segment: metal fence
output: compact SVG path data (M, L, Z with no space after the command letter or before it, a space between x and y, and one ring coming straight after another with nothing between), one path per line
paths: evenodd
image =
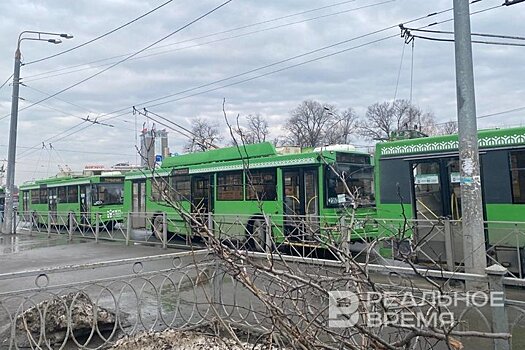
M241 248L263 251L276 249L306 256L316 256L330 250L330 246L345 247L358 259L360 254L365 259L373 258L385 265L394 264L394 260L409 260L421 266L448 271L463 271L465 258L463 247L462 222L447 219L433 220L360 218L351 216L277 215L260 214L255 216L203 213L193 213L194 223L183 220L177 215L157 212L147 213L128 213L114 220L103 220L100 213L94 215L86 214L34 212L20 213L17 223L18 229L34 234L65 234L70 239L81 237L87 239L121 241L127 244L144 243L166 247L180 247L199 244L199 223ZM498 263L506 267L511 277L525 278L525 222L485 222L486 245L476 248L486 252L488 265Z
M335 277L345 277L346 265L344 261L262 252L231 250L244 257L246 263L238 261L243 271L235 271L230 263L207 249L197 251L174 253L155 256L0 274L0 349L69 349L73 348L92 349L105 348L126 335L133 335L145 330L190 329L224 323L234 326L248 334L248 341L256 342L257 336L276 329L268 303L275 303L282 311L282 317L294 322L306 335L313 324L327 324L330 320L328 291L348 289L347 280ZM445 295L454 292L464 293L462 285L467 281L485 284L484 291L503 292L506 307L474 304L464 301L451 309L455 315L455 330L471 336L457 337L466 348L479 348L510 349L511 341L503 339L491 339L475 336L482 333L512 334L512 347L519 350L525 342L525 303L512 299L516 292L515 287L525 287L525 282L505 277L505 269L490 268L485 276L410 267L389 266L367 263L358 264L382 291L425 293L440 288ZM326 343L337 347L337 336L345 329L335 329L320 335ZM392 336L392 329L383 329L376 335L387 339ZM311 284L330 281L321 292ZM272 272L256 266L272 266ZM301 348L296 344L287 344L286 348ZM421 341L415 348L427 348ZM269 301L267 295L275 298Z

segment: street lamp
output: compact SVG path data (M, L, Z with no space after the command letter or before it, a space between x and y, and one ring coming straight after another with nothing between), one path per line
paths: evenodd
M15 60L13 78L13 87L11 112L8 150L7 171L6 184L5 211L3 227L3 233L8 234L16 232L16 219L14 221L13 200L15 169L16 147L18 112L21 58L20 45L23 40L44 41L49 43L58 44L62 42L60 39L48 38L50 36L56 36L61 38L70 39L74 36L67 34L36 31L22 31L18 37L17 46L15 53Z

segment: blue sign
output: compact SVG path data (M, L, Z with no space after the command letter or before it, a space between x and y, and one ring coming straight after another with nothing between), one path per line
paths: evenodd
M155 162L159 162L158 163L162 162L163 158L162 155L156 155L155 158Z

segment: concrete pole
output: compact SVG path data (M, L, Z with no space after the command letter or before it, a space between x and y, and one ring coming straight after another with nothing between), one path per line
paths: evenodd
M8 151L6 186L5 211L3 233L6 234L12 234L13 233L13 197L14 187L15 167L17 132L18 110L20 74L21 59L20 46L20 42L19 40L15 54L15 61L13 79L13 86L11 112L10 127Z
M472 54L469 0L453 0L454 20L455 52L459 141L459 150L462 205L462 221L465 269L467 273L485 274L486 265L484 225L483 218L481 185L478 146L475 98Z

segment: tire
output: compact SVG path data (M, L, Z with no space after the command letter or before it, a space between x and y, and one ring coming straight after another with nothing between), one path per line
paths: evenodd
M163 220L161 215L158 215L154 217L152 221L153 222L152 227L152 232L155 237L160 241L162 242L163 230Z
M254 251L260 252L265 251L266 247L266 233L267 225L262 218L257 218L252 221L250 227L251 227L250 231L250 235L249 239L250 245Z

